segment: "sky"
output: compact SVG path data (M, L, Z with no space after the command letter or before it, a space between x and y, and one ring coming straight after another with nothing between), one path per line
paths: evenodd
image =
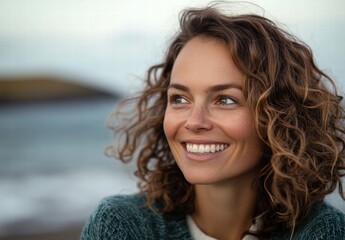
M139 1L129 0L0 0L0 71L0 75L17 74L44 73L68 76L97 86L115 91L140 88L140 80L149 66L160 61L171 36L178 28L178 12L187 7L204 6L210 1L200 0L177 0L173 1L151 0ZM341 0L279 0L253 0L252 4L236 1L229 10L236 13L246 12L253 12L261 14L271 19L306 42L313 49L316 60L320 67L336 79L343 90L345 71L343 65L345 53L345 48L343 44L345 40L345 2Z

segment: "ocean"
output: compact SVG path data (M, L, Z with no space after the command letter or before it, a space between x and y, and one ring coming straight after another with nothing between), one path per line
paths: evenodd
M11 235L14 231L18 234L30 234L42 231L53 231L76 223L85 222L100 200L105 196L117 194L130 194L137 191L136 180L133 175L134 164L123 164L116 159L108 158L103 154L103 150L112 140L112 132L106 128L106 118L117 103L114 98L93 98L89 99L13 104L0 104L0 159L1 163L0 174L0 237ZM327 197L330 202L345 213L345 205L335 193Z
M8 104L0 105L0 159L1 163L0 174L0 237L10 235L14 231L18 234L30 234L39 231L52 231L73 224L85 221L102 198L109 195L118 194L129 194L137 191L135 179L132 174L134 170L133 164L125 165L114 159L108 158L103 154L103 150L112 140L112 133L106 126L105 120L117 102L112 98L91 98L93 99L57 101L38 103Z

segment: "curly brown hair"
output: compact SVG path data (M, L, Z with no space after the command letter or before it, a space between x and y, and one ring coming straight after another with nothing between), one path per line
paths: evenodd
M148 206L157 201L160 210L164 212L179 212L187 215L194 211L194 187L186 181L182 173L176 164L168 145L163 129L163 122L167 100L167 91L174 62L178 54L188 41L197 36L202 35L217 39L226 45L235 64L245 75L243 92L254 114L257 133L266 147L263 159L264 165L256 183L259 199L254 218L260 215L262 226L256 235L262 238L271 233L276 233L283 229L291 231L306 217L314 204L321 201L338 186L340 195L345 200L341 179L345 174L345 142L344 109L332 79L315 65L311 51L307 45L282 29L265 17L251 14L230 16L223 13L213 6L200 9L187 9L180 15L180 30L171 42L163 63L155 65L148 69L145 89L136 97L123 101L118 111L112 116L121 117L120 121L115 121L113 128L119 141L108 148L115 157L125 162L137 159L136 176L140 178L139 188L147 195Z

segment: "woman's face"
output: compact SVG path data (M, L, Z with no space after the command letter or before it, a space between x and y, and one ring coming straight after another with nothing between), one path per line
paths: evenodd
M165 134L174 157L179 167L188 181L193 184L207 184L218 183L247 176L252 178L257 172L262 153L262 145L255 131L253 115L247 103L242 91L244 75L234 64L225 45L218 40L205 37L195 37L186 44L179 54L172 69L170 85L168 89L168 103L165 114L164 123Z

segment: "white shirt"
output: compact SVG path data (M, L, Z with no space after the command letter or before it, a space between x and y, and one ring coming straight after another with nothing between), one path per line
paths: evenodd
M218 239L209 236L202 232L196 224L193 219L190 215L188 215L186 221L187 219L187 224L191 235L193 240L216 240ZM242 240L256 240L258 239L254 236L250 235L246 235ZM253 231L257 229L257 225L253 224L250 229L251 230Z

